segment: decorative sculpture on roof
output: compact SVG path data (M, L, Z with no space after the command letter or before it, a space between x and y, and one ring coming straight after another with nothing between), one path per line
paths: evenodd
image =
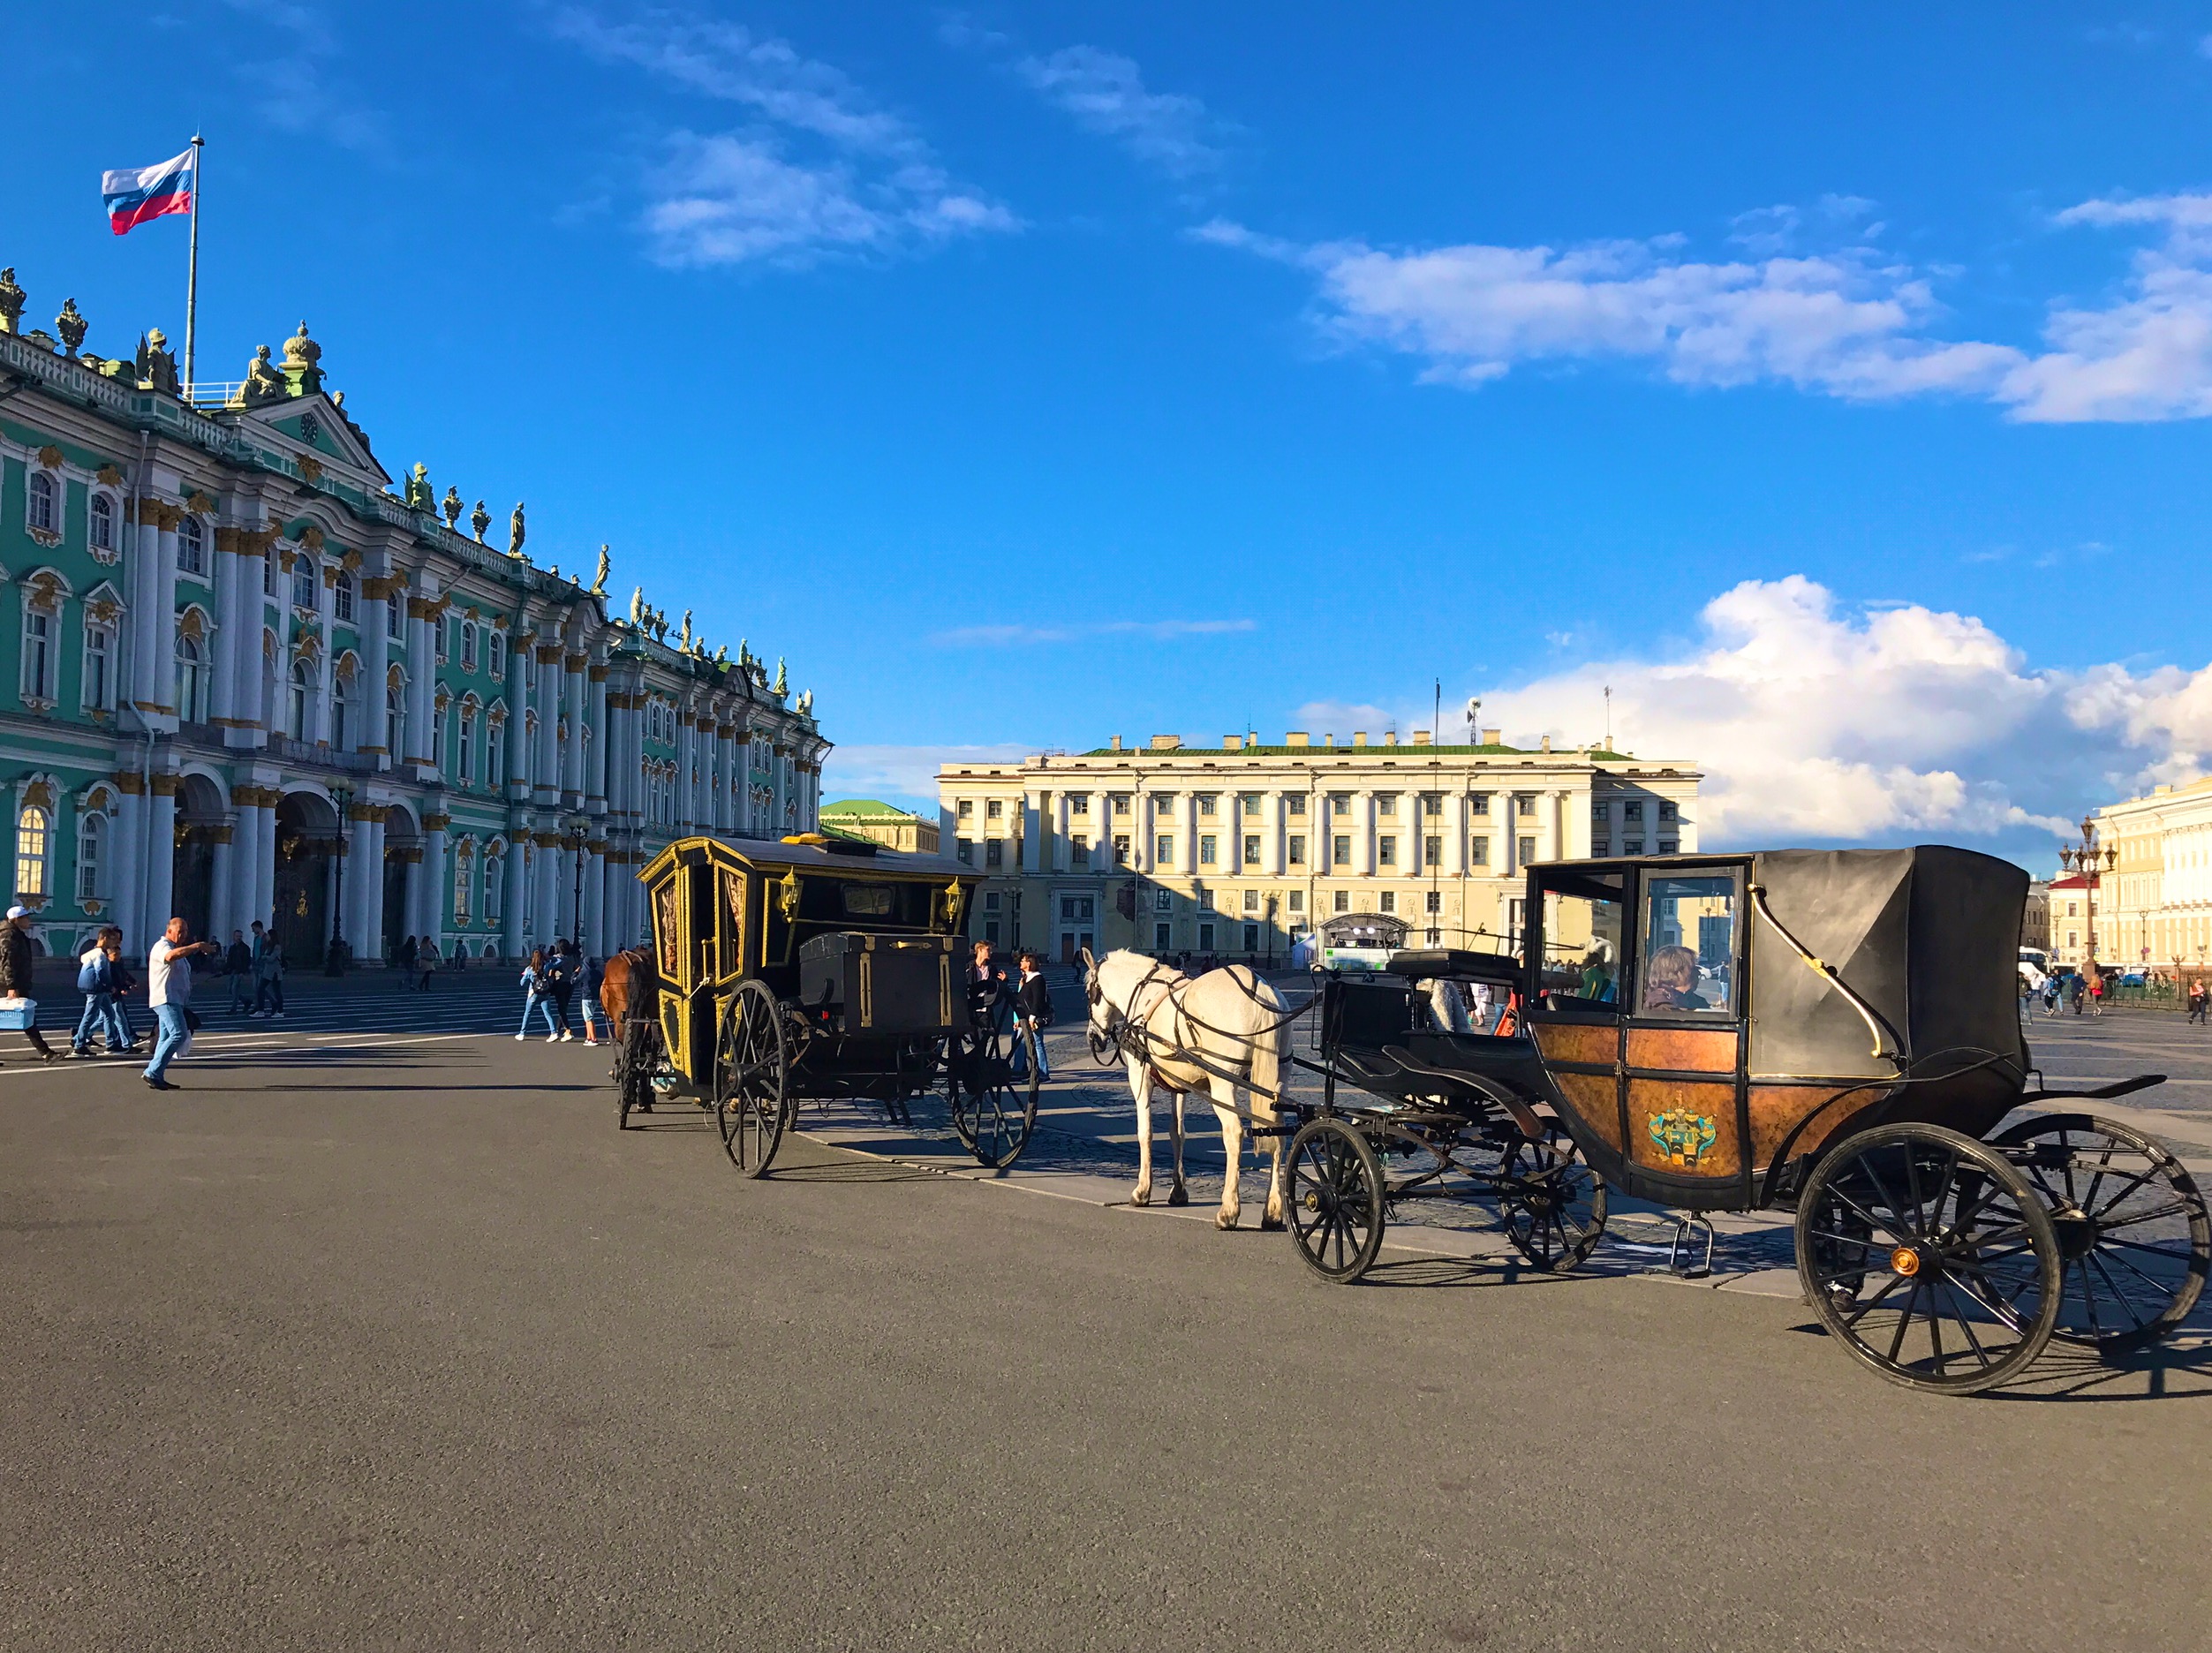
M283 374L290 394L296 396L313 394L322 390L323 375L319 366L321 347L308 336L307 325L303 319L296 335L285 341L283 347Z
M442 512L449 530L457 530L457 521L464 507L464 502L455 488L449 486L446 494L441 504Z
M526 536L524 502L518 502L510 517L510 543L509 555L517 558L521 556Z
M66 298L56 322L57 329L67 354L73 357L79 352L88 328L88 323L77 308L73 298Z
M14 336L19 332L20 317L27 299L26 292L16 283L14 267L0 268L0 333Z
M780 656L772 692L780 698L789 693L788 676L785 660Z
M140 340L135 361L140 389L150 389L173 396L178 393L179 386L173 354L168 351L166 336L157 328L149 330Z
M427 464L418 462L404 481L404 499L406 506L410 510L435 514L434 494L427 476Z
M642 593L642 585L638 585L634 590L629 610L630 622L633 627L643 628L645 606Z
M606 595L606 583L610 572L611 565L608 544L603 543L600 549L593 582L589 589L591 594L602 597Z
M801 715L812 717L813 706L813 697L812 690L800 692L796 703L796 709Z
M480 544L485 543L485 536L493 518L480 498L475 504L470 518L476 541Z
M721 668L726 668L728 663L728 652L726 645L718 648L713 658L715 665Z
M688 608L683 613L679 646L686 652L690 649L692 640L692 611Z
M285 381L270 363L271 349L266 344L258 346L233 404L248 409L268 404L284 398L289 394Z

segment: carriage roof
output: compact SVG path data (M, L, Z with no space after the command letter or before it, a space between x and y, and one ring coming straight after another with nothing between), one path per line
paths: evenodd
M806 834L781 840L692 837L673 841L638 874L648 887L664 882L678 866L709 863L779 876L793 871L819 872L850 880L922 879L939 883L955 879L970 886L980 881L974 869L950 857L928 853L895 850L853 839L833 839L822 834Z

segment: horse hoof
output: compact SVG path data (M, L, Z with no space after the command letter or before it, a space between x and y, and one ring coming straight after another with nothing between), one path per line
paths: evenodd
M1274 1232L1283 1230L1286 1226L1282 1219L1275 1217L1263 1219L1260 1227L1262 1232Z
M1189 1201L1188 1192L1182 1186L1176 1186L1168 1195L1166 1204L1172 1207L1188 1206Z
M1141 1190L1133 1193L1130 1198L1131 1206L1146 1207L1151 1203L1150 1190Z
M1234 1232L1238 1227L1238 1214L1225 1211L1217 1213L1216 1220L1217 1229L1225 1232Z

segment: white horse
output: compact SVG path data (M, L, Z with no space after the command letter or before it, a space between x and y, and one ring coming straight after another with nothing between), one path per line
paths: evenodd
M1118 950L1095 961L1086 948L1082 955L1092 1045L1117 1045L1122 1049L1136 1114L1141 1166L1131 1204L1149 1205L1151 1190L1151 1091L1156 1086L1173 1094L1174 1180L1167 1204L1178 1206L1189 1204L1183 1174L1184 1096L1202 1089L1209 1094L1221 1126L1227 1171L1216 1227L1227 1231L1238 1227L1242 1130L1237 1091L1248 1091L1251 1118L1266 1126L1274 1124L1287 1045L1285 1006L1277 993L1247 967L1231 965L1196 978L1133 951ZM1268 1138L1272 1165L1262 1229L1283 1227L1286 1141L1275 1135Z

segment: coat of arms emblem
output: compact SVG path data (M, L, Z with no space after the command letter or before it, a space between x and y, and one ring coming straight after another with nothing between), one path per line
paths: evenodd
M1678 1107L1653 1116L1649 1124L1649 1135L1665 1155L1669 1166L1695 1170L1702 1153L1710 1148L1718 1139L1718 1129L1713 1118Z

